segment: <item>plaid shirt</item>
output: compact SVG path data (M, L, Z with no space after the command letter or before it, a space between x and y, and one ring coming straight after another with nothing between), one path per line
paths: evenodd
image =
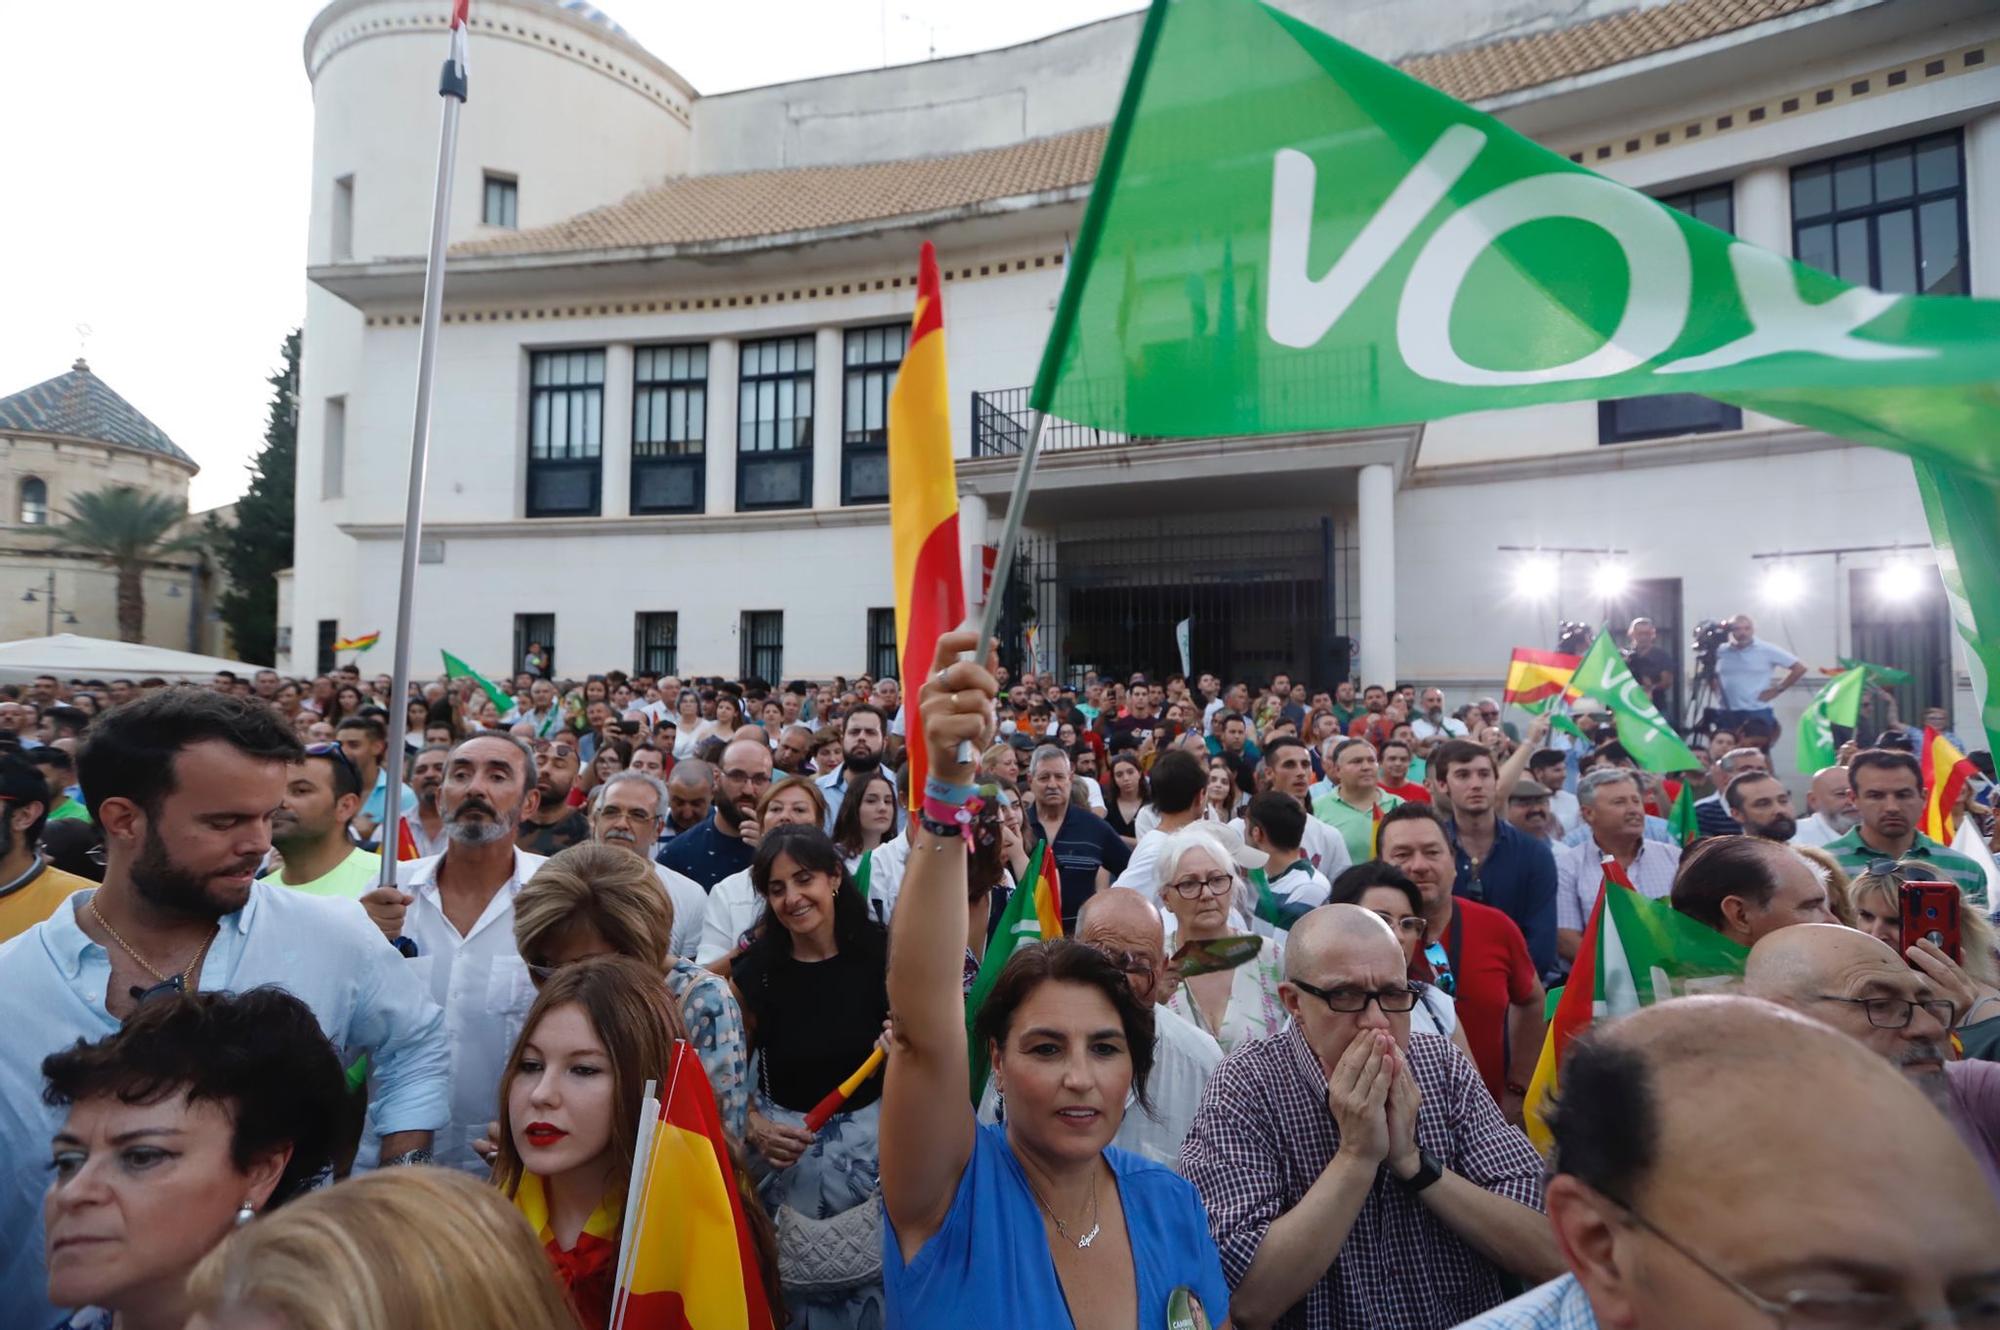
M1462 1325L1458 1330L1598 1330L1598 1323L1586 1294L1573 1275L1564 1275Z
M1271 1038L1249 1041L1225 1058L1206 1088L1180 1157L1180 1172L1197 1186L1231 1287L1244 1279L1271 1223L1298 1204L1337 1152L1339 1134L1326 1102L1328 1079L1295 1023ZM1331 1269L1275 1324L1283 1330L1448 1330L1502 1302L1501 1270L1465 1242L1384 1169L1364 1201ZM1474 1184L1537 1210L1543 1208L1542 1161L1522 1134L1505 1123L1475 1068L1444 1038L1414 1032L1409 1039L1409 1062L1422 1095L1417 1124L1418 1145Z

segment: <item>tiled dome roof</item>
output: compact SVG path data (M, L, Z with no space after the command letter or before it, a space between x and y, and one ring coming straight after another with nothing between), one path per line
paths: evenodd
M114 444L159 454L193 467L196 463L159 428L94 374L80 356L70 371L0 399L0 430L52 434Z

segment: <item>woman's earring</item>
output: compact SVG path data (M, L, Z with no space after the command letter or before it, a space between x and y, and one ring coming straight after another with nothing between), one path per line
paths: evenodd
M256 1213L250 1202L246 1199L235 1214L234 1219L235 1226L240 1228L248 1224L256 1217Z

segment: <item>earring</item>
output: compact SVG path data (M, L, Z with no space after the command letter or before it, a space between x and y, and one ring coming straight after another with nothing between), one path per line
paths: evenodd
M234 1217L234 1225L239 1228L248 1224L256 1217L256 1213L250 1202L246 1199L239 1208Z

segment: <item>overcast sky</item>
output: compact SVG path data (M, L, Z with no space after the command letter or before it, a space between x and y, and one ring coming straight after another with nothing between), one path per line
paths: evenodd
M248 460L261 442L271 373L283 337L302 317L312 108L301 43L319 0L214 0L200 5L134 0L30 4L0 0L0 46L10 57L0 93L5 188L0 193L0 397L62 373L83 349L95 372L159 426L203 466L191 489L195 509L226 502L243 491ZM790 0L606 0L600 7L704 93L1000 47L1139 7L1137 0ZM434 117L412 131L435 134Z

